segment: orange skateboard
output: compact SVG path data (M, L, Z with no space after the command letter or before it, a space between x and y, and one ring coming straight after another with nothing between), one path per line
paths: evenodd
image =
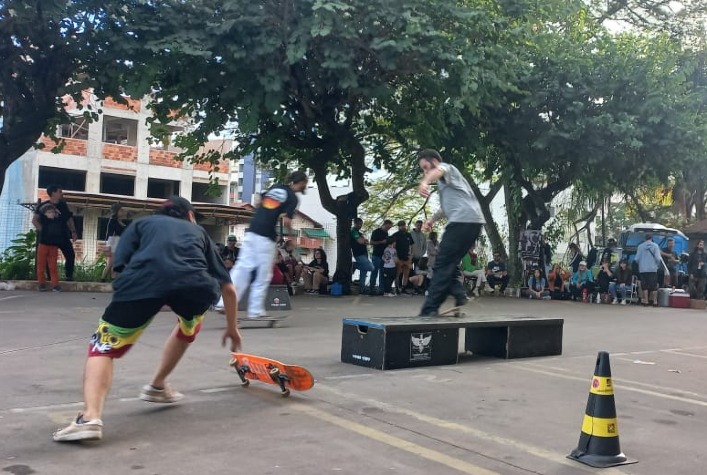
M248 386L251 380L258 380L266 383L278 385L280 387L282 396L287 398L290 394L290 389L298 391L304 391L313 387L314 383L314 379L310 372L301 366L291 365L287 365L275 360L254 355L239 353L232 353L232 358L229 364L235 369L239 376L244 387Z

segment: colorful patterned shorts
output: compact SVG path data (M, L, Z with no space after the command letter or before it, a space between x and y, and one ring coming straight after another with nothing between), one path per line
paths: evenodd
M119 358L125 354L137 340L156 314L161 310L164 305L168 305L178 317L178 338L184 341L193 342L201 327L204 315L212 303L190 299L186 299L178 295L172 297L147 299L123 302L111 302L99 322L98 328L91 338L88 351L88 356L107 356L113 358Z

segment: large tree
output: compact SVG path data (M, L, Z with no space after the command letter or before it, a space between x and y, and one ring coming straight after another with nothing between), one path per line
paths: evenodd
M63 96L71 95L77 104L81 104L82 90L90 87L98 97L118 95L120 76L116 69L121 69L126 65L114 61L115 53L120 50L120 45L100 43L96 34L105 28L112 9L119 11L126 6L124 2L111 2L91 0L7 0L0 3L0 193L2 189L6 169L36 143L43 131L52 133L55 125L71 121L64 108ZM94 118L97 111L88 107L83 111L88 119Z
M159 120L177 112L197 119L194 133L175 142L189 155L195 153L200 143L211 134L224 132L231 125L239 144L231 157L254 151L260 161L276 171L297 166L313 170L323 207L337 217L337 280L345 283L350 280L350 207L368 198L365 180L368 160L395 169L395 162L389 148L380 145L397 134L392 119L415 104L401 104L400 97L419 102L448 100L447 117L461 110L475 110L503 84L506 51L500 41L507 33L499 22L493 4L484 0L452 2L413 0L401 3L384 0L210 1L180 2L146 3L134 6L127 28L133 33L136 56L144 46L151 50L154 78L155 111ZM332 173L351 178L353 193L345 198L332 196L326 177ZM419 118L427 123L438 117ZM198 157L210 161L216 157Z

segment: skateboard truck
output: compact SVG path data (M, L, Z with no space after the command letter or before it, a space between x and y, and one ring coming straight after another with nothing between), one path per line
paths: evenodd
M280 370L276 366L270 365L268 369L269 369L269 374L272 380L277 384L278 384L281 390L281 395L284 397L288 397L290 394L290 390L285 387L285 382L289 381L289 376L281 374Z

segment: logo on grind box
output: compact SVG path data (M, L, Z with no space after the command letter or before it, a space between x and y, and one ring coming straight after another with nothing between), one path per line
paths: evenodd
M410 361L424 361L431 360L432 348L432 333L411 333L411 342Z

